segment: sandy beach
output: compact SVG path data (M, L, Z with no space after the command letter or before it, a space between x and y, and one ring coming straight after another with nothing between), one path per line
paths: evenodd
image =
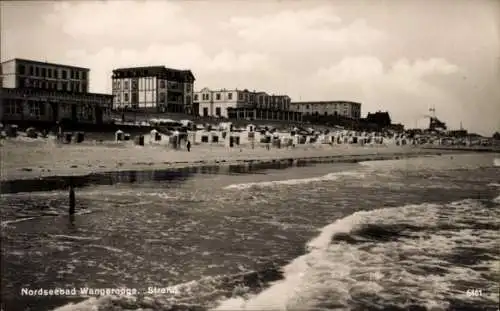
M1 180L27 179L51 176L85 175L93 173L122 170L147 170L164 169L197 165L224 164L230 164L243 162L287 159L328 158L338 158L339 162L357 156L385 156L390 157L395 155L404 156L413 156L421 154L440 154L443 150L425 150L420 148L408 146L367 146L363 147L352 145L300 145L294 148L271 148L267 150L264 146L234 148L230 148L218 145L195 145L190 153L184 149L176 150L156 145L136 146L131 142L97 144L89 142L82 144L57 144L50 140L18 140L3 140L1 150L2 161L1 172Z

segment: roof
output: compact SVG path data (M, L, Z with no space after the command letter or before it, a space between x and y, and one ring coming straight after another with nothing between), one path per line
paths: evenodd
M195 91L194 93L211 92L228 92L241 91L243 90L233 89L211 89L207 87L205 87L199 90L200 91Z
M333 101L313 101L295 102L291 102L291 104L296 104L300 105L309 104L336 104L340 103L355 104L361 105L361 103L360 102L356 102L343 100L337 100Z
M194 81L195 78L191 70L178 69L168 68L164 66L143 66L139 67L119 68L113 70L113 75L122 74L126 76L140 77L155 76L162 76L167 79L179 80L186 81Z
M211 89L207 87L205 87L193 93L213 92L232 92L236 91L243 92L247 92L256 95L265 95L273 97L290 97L287 95L282 95L268 94L267 92L261 91L250 91L247 89L242 90L238 89Z
M29 63L39 65L45 65L63 67L76 69L90 71L90 69L88 68L75 66L62 64L49 62L44 62L35 60L31 60L18 58L13 58L15 59L12 59L2 62L2 64L9 62L15 61L18 62Z

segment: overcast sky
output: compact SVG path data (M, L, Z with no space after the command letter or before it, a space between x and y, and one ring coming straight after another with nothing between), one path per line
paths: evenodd
M113 68L146 65L164 65L168 67L191 69L196 77L195 88L244 88L291 96L293 100L350 100L362 102L362 113L387 109L395 122L401 122L408 127L423 127L429 123L424 119L430 107L435 106L437 115L453 128L458 128L461 122L470 130L489 135L500 129L500 0L381 0L269 1L265 0L219 1L118 1L24 2L1 1L1 61L17 57L89 67L91 92L111 93L111 72Z

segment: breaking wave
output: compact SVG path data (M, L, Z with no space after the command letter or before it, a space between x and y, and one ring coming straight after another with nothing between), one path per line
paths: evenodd
M498 264L500 257L496 237L500 226L492 216L493 211L483 206L481 202L473 200L464 200L447 204L431 204L411 205L355 213L323 228L322 233L308 244L309 253L296 259L284 268L285 278L262 292L248 299L240 297L222 301L215 310L245 310L348 309L363 310L392 307L400 311L415 307L437 310L443 310L455 306L493 308L498 305L498 285L495 281L500 275ZM481 297L468 297L467 289L482 289Z
M291 179L270 181L252 182L248 183L234 184L227 186L223 189L230 189L241 190L251 188L261 188L278 186L287 185L294 185L311 183L315 182L330 181L338 180L339 178L346 177L357 178L361 179L365 177L366 172L356 171L345 171L341 172L330 173L322 176L316 177L297 179Z

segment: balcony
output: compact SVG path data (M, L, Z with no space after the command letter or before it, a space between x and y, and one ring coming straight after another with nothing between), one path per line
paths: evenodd
M172 82L168 82L167 85L167 90L169 91L178 92L182 92L184 91L183 86L183 84Z

